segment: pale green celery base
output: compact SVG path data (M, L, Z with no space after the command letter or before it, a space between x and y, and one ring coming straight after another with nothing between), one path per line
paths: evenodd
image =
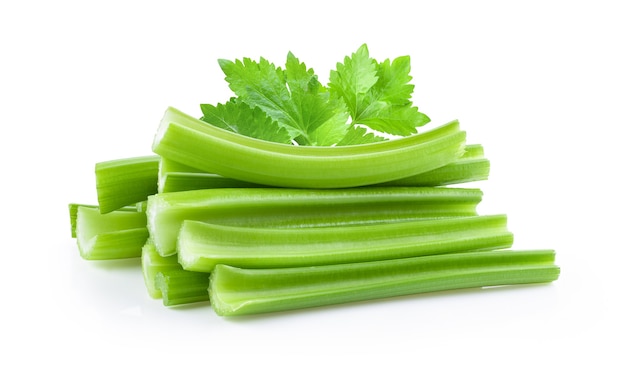
M373 262L311 267L276 269L242 269L219 264L212 274L209 293L211 304L218 315L229 316L252 314L299 309L429 292L478 287L551 282L558 278L560 270L554 263L554 251L498 251L494 252L463 253Z

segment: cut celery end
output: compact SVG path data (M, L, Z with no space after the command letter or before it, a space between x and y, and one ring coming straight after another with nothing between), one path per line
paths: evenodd
M89 208L99 210L99 206L91 204L69 203L68 205L70 221L71 235L72 238L76 238L76 228L77 222L78 208L81 207ZM145 213L145 208L143 212L137 208L130 206L129 206L118 209L120 211L128 211L132 212L137 211Z
M230 189L207 189L158 194L149 197L147 210L148 220L148 228L159 253L164 256L175 254L178 233L184 220L193 220L221 224L245 226L286 227L309 227L359 225L420 219L468 216L476 216L476 206L482 199L482 192L478 189L445 188L385 187L365 187L359 188L321 190L317 189L256 188Z
M390 181L426 172L446 165L463 156L466 136L456 121L441 126L430 131L399 139L362 145L329 147L293 146L255 139L230 132L205 123L173 108L167 108L153 143L153 150L156 154L189 167L235 179L272 186L303 188L338 188L368 185Z
M146 225L146 214L131 210L119 210L102 215L96 206L76 206L76 225L75 230L78 248L82 258L89 260L100 260L130 258L140 257L142 248L149 235Z
M96 184L98 203L101 213L107 213L132 204L146 200L148 196L158 192L158 178L159 156L144 156L140 157L118 159L97 163L95 167Z
M70 203L68 206L70 221L71 236L72 238L76 238L76 229L78 212L78 208L81 207L96 209L98 208L98 206L90 204Z
M178 270L165 270L158 273L156 277L156 285L162 294L163 304L166 306L171 306L201 302L208 301L209 297L208 289L209 285L209 274L203 273L191 272L180 269Z
M211 305L218 315L231 316L291 310L445 290L494 286L551 282L558 279L560 268L554 264L554 251L546 250L530 251L512 251L470 252L360 263L352 263L337 265L273 269L243 269L219 264L211 275L209 292Z
M177 256L163 257L159 255L151 239L147 239L142 249L141 261L142 265L142 273L147 291L150 297L157 299L162 298L162 294L160 289L156 283L156 278L159 272L179 269L182 270L182 266L178 263Z
M271 268L322 265L383 260L475 250L492 250L508 248L513 245L513 234L507 230L507 219L505 215L493 215L377 224L362 226L351 226L316 228L292 228L288 229L248 227L219 225L186 220L181 227L177 244L178 261L186 271L211 272L217 264L222 264L244 268Z

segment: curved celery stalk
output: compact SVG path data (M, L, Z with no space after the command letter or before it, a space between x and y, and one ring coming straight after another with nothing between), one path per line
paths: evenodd
M215 174L204 172L161 157L158 174L158 193L183 191L210 188L237 188L266 187L266 186L248 182L225 177Z
M212 307L218 315L228 316L263 313L313 307L429 292L476 287L551 282L558 278L560 270L554 263L554 252L550 250L512 251L470 252L370 262L310 267L271 269L243 269L219 264L211 274L209 294Z
M484 151L482 145L467 145L465 154L457 160L447 165L425 173L396 180L381 184L379 186L440 186L487 180L490 172L490 161L484 157Z
M181 270L168 270L159 272L156 277L156 285L162 294L163 302L164 306L170 306L208 301L209 297L208 289L209 285L209 274Z
M185 220L181 228L177 244L179 262L186 271L211 272L217 264L222 264L244 268L271 268L322 265L383 260L475 250L492 250L512 247L513 234L507 230L507 220L505 215L493 215L377 224L364 226L351 226L316 228L263 228L217 225Z
M96 184L98 203L101 213L107 213L132 204L146 200L148 195L157 193L159 158L158 156L144 156L142 157L128 158L112 160L98 163L95 166Z
M176 254L176 241L181 224L185 220L194 220L219 224L246 226L287 227L312 227L389 222L417 219L466 216L476 215L476 205L482 200L482 192L478 189L444 188L384 187L365 187L361 188L333 189L242 188L238 189L209 189L157 194L149 197L147 206L148 228L159 253L164 256Z
M146 224L146 214L130 210L119 210L105 214L101 214L97 207L78 206L76 217L76 235L78 248L82 258L89 260L102 260L140 257L142 248L149 236Z
M173 108L167 108L153 143L153 151L163 157L206 172L249 182L273 186L309 188L336 188L368 185L390 181L426 172L443 166L459 158L464 153L466 132L460 130L459 124L455 121L423 133L399 139L361 145L329 147L294 146L255 139L227 131L205 123Z
M482 145L467 145L462 157L440 168L414 176L376 185L377 186L442 186L484 180L488 178L490 170L490 162L485 157ZM159 172L159 192L171 192L210 188L229 187L263 187L263 185L237 180L198 170L161 157Z

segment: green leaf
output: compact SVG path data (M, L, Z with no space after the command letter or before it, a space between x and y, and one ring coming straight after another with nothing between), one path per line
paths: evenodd
M253 107L258 107L280 126L285 128L298 143L309 145L333 145L327 141L340 137L339 133L348 129L347 123L348 115L342 100L332 97L318 80L312 69L308 69L293 54L289 52L284 70L262 58L257 62L247 58L233 62L224 60L219 61L231 89L239 98L243 102ZM331 133L316 132L321 128L327 128Z
M208 123L227 130L254 138L281 143L291 143L292 138L284 128L279 126L277 122L268 117L260 108L252 108L246 104L233 98L224 104L219 104L215 106L208 104L201 104L201 109L204 116L200 119Z
M378 80L376 62L369 57L369 52L367 47L364 43L351 57L344 57L344 64L338 63L336 67L337 69L330 72L330 79L329 86L332 92L343 98L353 119L359 117L362 111L367 108L366 99L368 93Z
M370 105L357 123L365 125L374 130L395 135L407 136L416 133L416 127L421 126L429 122L431 120L425 115L417 110L419 109L409 104L404 106L394 105L379 101L374 104Z
M353 145L364 144L385 141L386 138L378 136L374 133L368 132L366 128L359 126L352 126L346 133L342 140L337 143L338 146Z
M419 111L410 100L415 86L408 83L413 79L410 75L410 58L406 56L398 57L392 61L388 59L380 63L369 56L367 46L363 45L350 57L346 57L343 64L337 64L337 69L331 72L329 86L332 94L343 98L349 110L352 120L352 125L360 124L377 131L393 135L407 136L416 133L416 128L424 125L430 121L428 117Z
M371 92L370 101L382 101L387 102L393 105L405 105L411 103L411 96L415 86L409 83L412 79L410 75L410 56L403 56L397 58L392 62L388 59L377 65L377 72L379 79Z

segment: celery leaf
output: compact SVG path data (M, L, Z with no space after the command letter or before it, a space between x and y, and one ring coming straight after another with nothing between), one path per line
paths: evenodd
M246 104L233 98L224 104L218 104L215 106L208 104L200 104L203 115L201 120L218 127L247 136L264 140L282 143L291 143L291 137L287 131L270 118L259 108L252 108Z
M329 92L318 80L312 69L308 69L290 52L287 58L287 62L284 70L262 58L257 62L248 58L234 61L220 60L220 65L225 74L231 90L237 95L238 99L252 107L257 107L264 111L268 116L288 131L293 138L300 144L325 146L335 144L327 142L340 137L339 133L348 129L347 122L348 116L342 100L330 96ZM333 136L312 135L321 127L332 128Z
M362 124L376 131L394 135L408 136L417 132L416 128L424 125L430 121L428 117L419 111L411 102L414 85L408 83L413 79L410 75L410 58L406 56L396 58L392 62L388 59L380 63L371 57L365 44L349 57L345 57L344 62L337 64L336 70L331 71L329 87L332 94L344 99L349 110L353 125Z

